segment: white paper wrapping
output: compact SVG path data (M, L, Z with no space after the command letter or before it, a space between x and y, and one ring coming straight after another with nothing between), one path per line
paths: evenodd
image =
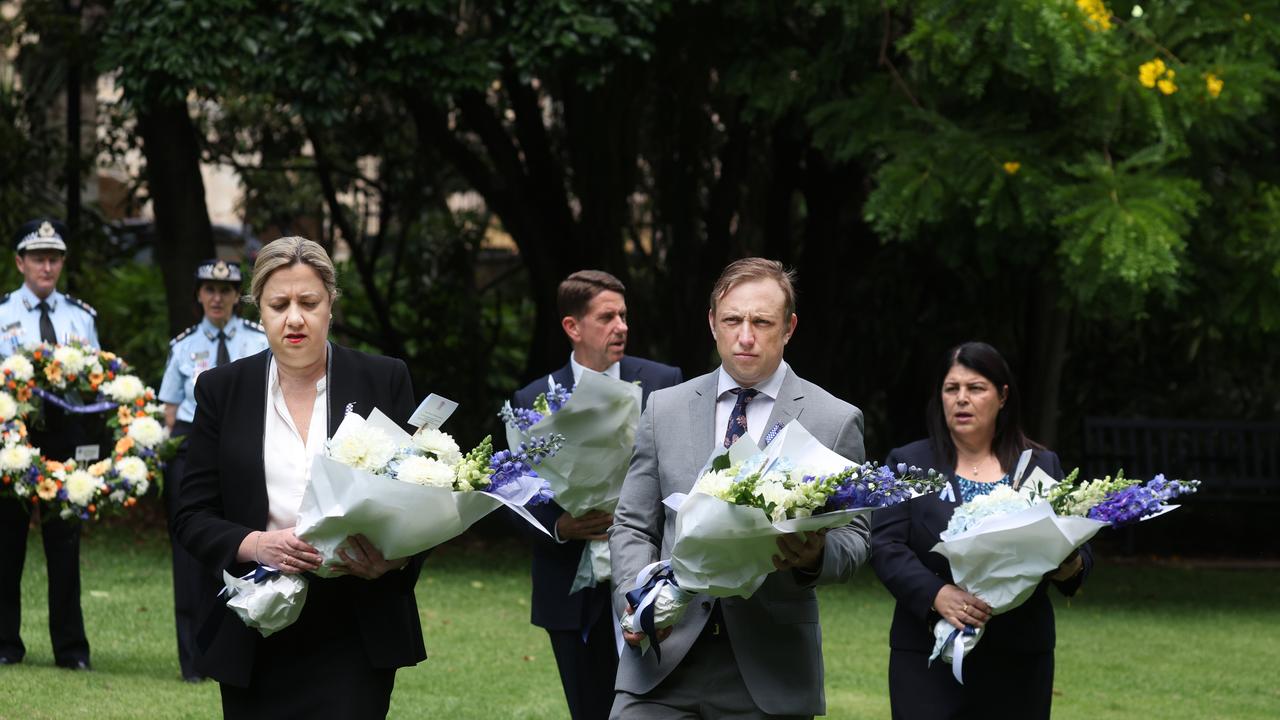
M265 638L285 628L297 620L305 603L308 585L307 580L301 576L280 574L256 584L251 573L240 579L224 571L223 575L228 599L226 604L248 627L257 629Z
M538 473L547 480L558 505L575 517L592 510L611 512L616 506L634 447L635 435L639 420L642 392L640 386L593 372L585 372L568 400L560 410L545 417L524 433L511 427L507 428L508 447L515 448L530 435L561 434L566 442L554 456L544 459L538 467Z
M808 532L845 526L858 516L872 513L872 508L842 510L815 516L772 522L760 508L735 505L702 493L674 494L663 503L676 512L676 537L672 547L671 566L680 588L721 597L750 597L775 569L771 558L779 553L776 540L783 534ZM798 421L791 421L763 451L767 462L784 461L808 474L821 475L836 473L856 464L823 446ZM747 436L742 436L729 450L731 464L743 463L760 453ZM707 462L703 472L709 468L714 457L724 451L716 451Z

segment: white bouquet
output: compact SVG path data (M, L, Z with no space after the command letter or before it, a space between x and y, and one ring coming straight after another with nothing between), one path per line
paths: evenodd
M631 458L640 412L642 392L640 386L588 371L569 393L548 378L548 392L539 396L533 409L513 409L508 402L500 414L506 424L509 447L515 447L534 434L563 436L565 442L559 453L541 463L540 473L547 481L557 504L574 517L594 510L610 513L615 509ZM607 541L593 541L586 544L570 593L612 579Z
M1197 490L1198 482L1166 481L1162 475L1145 484L1119 476L1077 485L1078 469L1060 483L1038 467L1022 482L1018 483L1030 461L1030 449L1024 453L1013 475L1013 487L998 487L990 493L958 506L940 540L931 550L948 558L954 583L987 602L996 616L1025 603L1047 574L1057 569L1063 561L1104 527L1122 525L1155 517L1178 507L1166 503L1175 496ZM962 657L981 639L982 629L958 630L945 620L939 620L934 626L935 644L930 662L939 657L951 663L956 680L962 682Z

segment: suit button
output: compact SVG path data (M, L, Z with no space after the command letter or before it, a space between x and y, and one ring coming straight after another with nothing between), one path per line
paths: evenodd
M705 601L701 603L701 605L703 610L710 611L712 607L711 603L707 601Z

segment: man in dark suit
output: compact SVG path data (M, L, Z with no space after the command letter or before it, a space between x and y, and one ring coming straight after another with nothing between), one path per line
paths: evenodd
M608 513L593 511L575 518L553 503L530 509L552 535L552 539L540 535L533 548L533 588L531 622L548 631L572 717L576 720L607 718L612 703L618 656L608 581L570 593L587 540L608 540L606 533L614 518ZM681 369L624 354L628 331L624 285L612 275L599 270L582 270L569 275L558 287L558 305L562 327L573 348L568 364L551 374L555 383L571 389L584 372L598 372L628 382L638 382L642 389L642 406L652 391L681 383ZM541 377L515 393L512 406L530 408L539 394L547 390L546 377Z

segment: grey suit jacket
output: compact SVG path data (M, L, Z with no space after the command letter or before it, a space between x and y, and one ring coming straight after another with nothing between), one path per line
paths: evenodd
M774 571L751 598L726 598L721 601L726 626L739 669L756 705L767 714L812 715L825 713L821 638L815 585L844 582L869 558L868 527L865 519L828 533L821 570L816 576ZM653 392L640 421L635 450L610 532L616 609L621 613L626 607L625 592L631 589L640 570L650 562L669 557L675 534L675 514L666 512L661 500L674 492L688 492L709 457L723 437L723 429L714 428L717 376L716 371L670 388ZM788 370L766 427L798 419L814 437L844 457L861 462L865 456L862 412ZM662 661L627 645L620 660L616 689L639 695L649 693L679 665L707 623L714 597L699 595L662 645Z

